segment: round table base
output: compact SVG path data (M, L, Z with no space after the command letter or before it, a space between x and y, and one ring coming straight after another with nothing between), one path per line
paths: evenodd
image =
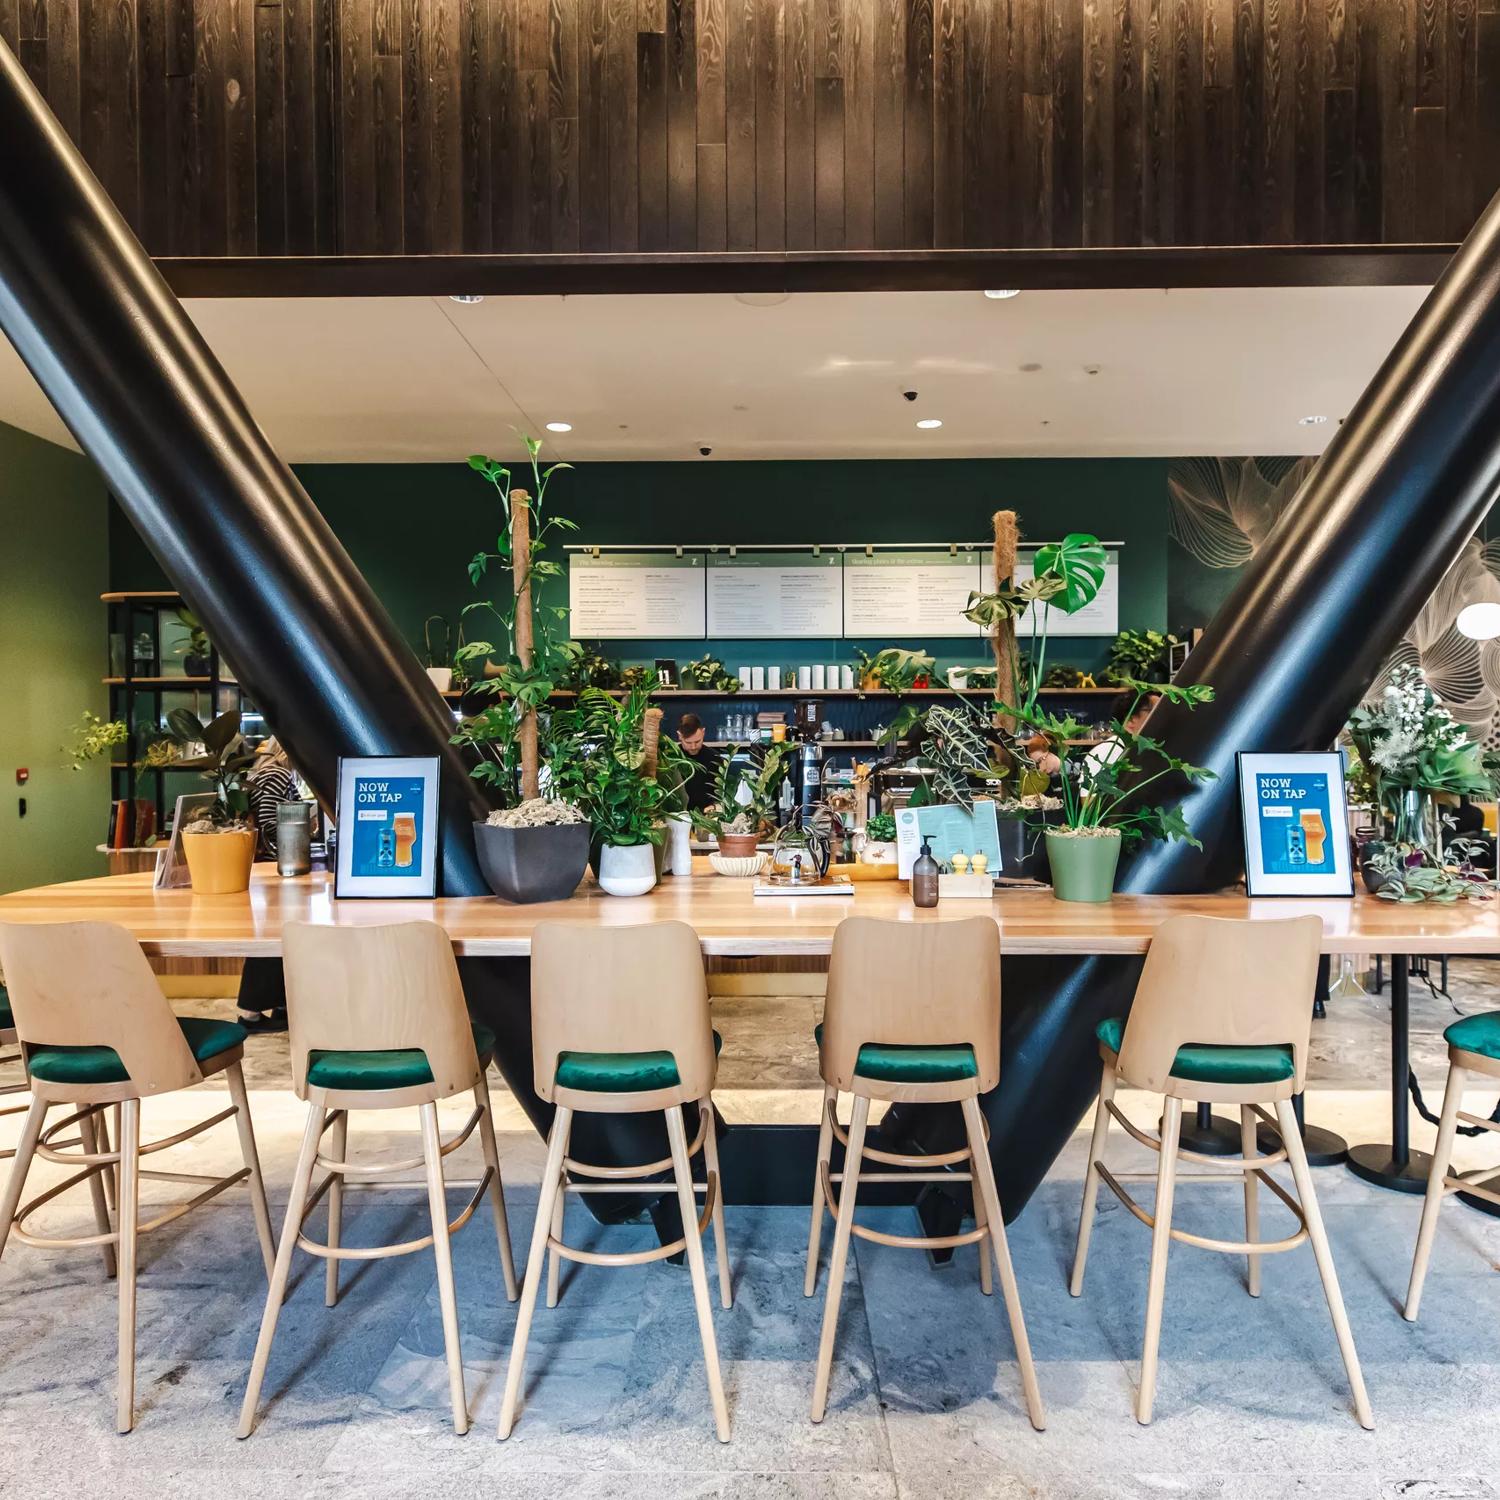
M1317 1167L1337 1165L1346 1162L1350 1152L1348 1142L1338 1133L1314 1125L1305 1127L1302 1136L1305 1153L1310 1166ZM1282 1139L1279 1129L1263 1124L1258 1127L1257 1138L1258 1149L1264 1154L1272 1154L1282 1149Z
M1469 1207L1491 1216L1500 1217L1500 1204L1466 1192L1459 1192L1456 1196ZM1484 1179L1477 1179L1475 1185L1500 1194L1500 1174Z
M1195 1109L1192 1113L1185 1109L1181 1121L1179 1146L1184 1149L1211 1156L1238 1156L1242 1150L1240 1126L1220 1116L1211 1116L1207 1127L1200 1126Z
M1367 1144L1349 1148L1347 1166L1353 1174L1375 1185L1410 1194L1425 1194L1432 1161L1431 1155L1413 1150L1404 1164L1395 1163L1391 1146L1387 1144Z

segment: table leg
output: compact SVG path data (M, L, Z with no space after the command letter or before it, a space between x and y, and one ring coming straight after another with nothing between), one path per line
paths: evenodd
M1378 1186L1409 1193L1425 1193L1432 1159L1429 1154L1410 1150L1408 1093L1409 1059L1409 963L1406 955L1392 955L1390 968L1392 1125L1390 1144L1370 1144L1350 1148L1347 1165L1355 1175Z

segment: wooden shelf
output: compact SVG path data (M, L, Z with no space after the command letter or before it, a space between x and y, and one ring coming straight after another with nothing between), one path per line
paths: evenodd
M956 689L944 687L916 689L900 692L883 689L739 689L732 691L657 688L651 691L652 699L689 699L744 700L813 698L822 700L897 699L930 697L993 696L993 688L974 688ZM1086 688L1042 688L1038 696L1114 697L1125 690L1117 686ZM475 694L472 689L453 689L441 695L446 699L456 701ZM550 695L551 700L561 701L576 698L575 690L557 690ZM623 689L604 690L616 698L624 695Z
M182 596L174 591L114 591L101 594L101 602L112 603L139 601L181 600Z
M137 676L130 679L130 685L140 687L172 687L189 688L210 686L214 679L204 676L167 675L163 676ZM101 678L102 684L110 686L126 686L126 679L120 675ZM240 688L237 680L221 677L217 680L221 688Z

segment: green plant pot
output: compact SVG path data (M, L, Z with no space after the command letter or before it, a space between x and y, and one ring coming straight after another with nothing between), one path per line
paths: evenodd
M1122 841L1120 835L1082 836L1049 829L1045 837L1054 893L1058 900L1089 903L1104 903L1111 900Z

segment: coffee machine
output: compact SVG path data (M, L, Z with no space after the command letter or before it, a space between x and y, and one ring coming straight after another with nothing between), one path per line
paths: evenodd
M795 780L798 819L806 819L822 799L824 748L819 739L822 721L822 703L813 699L802 699L795 702L793 731L798 744L798 767Z

